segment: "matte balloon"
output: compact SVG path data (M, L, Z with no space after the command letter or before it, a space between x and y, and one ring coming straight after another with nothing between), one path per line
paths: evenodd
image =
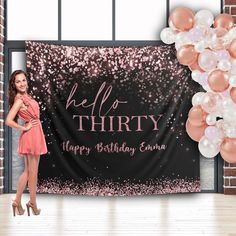
M234 103L236 103L236 87L232 87L234 88L231 88L230 92L230 96Z
M205 50L201 53L199 54L198 59L199 66L205 71L209 71L215 69L217 65L217 58L215 54L211 50L207 49Z
M187 120L186 125L186 131L192 140L196 141L198 142L204 134L205 128L206 130L207 125L205 125L197 127L192 125L189 121L190 120Z
M220 150L219 146L215 143L210 140L210 139L205 136L203 136L200 140L198 146L200 152L204 157L211 158L215 157L219 152Z
M235 60L236 58L236 39L233 39L228 48L228 50L232 58L233 57Z
M172 26L174 30L184 31L188 31L189 30L193 27L194 23L194 13L191 9L184 7L176 7L171 13L169 19L169 24L171 28Z
M222 71L218 69L213 71L209 74L208 81L209 85L211 89L215 92L222 92L228 88L229 86L228 79L229 81L229 76L227 72Z
M222 157L226 162L231 163L236 163L236 139L234 138L225 138L220 147L220 153Z
M198 58L198 54L195 50L193 45L185 45L181 47L177 52L177 58L180 63L181 64L186 65L190 65L194 63L197 59Z
M215 28L221 27L226 29L229 30L234 26L234 20L232 16L228 14L224 13L222 14L220 14L215 18L214 25Z
M200 105L196 106L195 106L191 108L188 115L188 119L190 123L194 126L202 126L206 124L206 119L207 113L202 109Z

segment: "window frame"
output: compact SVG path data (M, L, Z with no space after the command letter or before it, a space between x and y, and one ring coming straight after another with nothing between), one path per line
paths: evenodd
M83 40L74 41L65 40L61 40L61 0L58 0L58 40L40 40L37 42L46 42L54 44L58 44L80 46L103 46L107 47L120 46L150 46L165 45L161 40L126 41L116 40L115 37L115 28L116 24L115 19L115 12L116 14L115 6L116 0L112 0L112 40L95 41ZM12 67L12 52L25 52L25 40L20 40L6 40L4 45L4 55L5 59L4 66L4 111L8 111L7 91L8 85L8 79L11 73L10 71ZM12 189L12 129L5 125L4 140L4 192L7 193L15 193L16 191ZM219 153L214 160L214 190L202 190L201 193L216 193L218 192L223 193L223 161ZM167 14L166 21L166 27L168 26L169 10L169 2L172 0L166 0L166 10ZM7 0L5 0L5 5L4 18L6 19L7 6ZM5 35L6 39L7 39L7 23L5 19L4 28L5 26ZM221 14L223 11L223 0L219 0L221 1ZM28 192L26 189L24 192Z

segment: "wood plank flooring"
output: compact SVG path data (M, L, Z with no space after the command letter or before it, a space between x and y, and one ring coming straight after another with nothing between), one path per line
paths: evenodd
M59 236L88 235L117 236L124 235L131 236L148 235L172 236L185 235L192 236L196 235L217 236L223 235L232 236L236 236L236 196L232 195L202 193L198 194L181 194L131 197L97 197L47 194L38 194L38 205L42 210L41 215L28 217L26 213L22 216L12 217L11 200L15 194L6 194L0 195L0 236L39 236L55 235ZM23 194L22 204L25 204L28 200L29 194Z

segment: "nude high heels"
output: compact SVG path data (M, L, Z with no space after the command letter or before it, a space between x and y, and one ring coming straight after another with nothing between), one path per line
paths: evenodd
M30 207L31 209L33 214L35 215L39 215L41 211L41 209L38 209L35 204L34 204L29 201L26 205L28 214L29 217L30 215Z
M16 216L16 214L19 215L23 215L25 211L25 208L24 210L21 204L22 203L18 203L14 200L11 200L14 202L12 202L13 216Z

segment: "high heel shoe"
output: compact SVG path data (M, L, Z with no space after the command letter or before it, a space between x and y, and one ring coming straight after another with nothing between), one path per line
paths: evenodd
M13 216L17 215L15 214L19 215L23 215L25 211L25 208L24 210L21 204L22 203L18 203L14 200L11 200L14 202L12 202Z
M41 211L41 209L38 209L35 204L34 204L29 201L26 205L28 214L29 217L30 215L30 207L31 209L33 214L35 215L39 215Z

